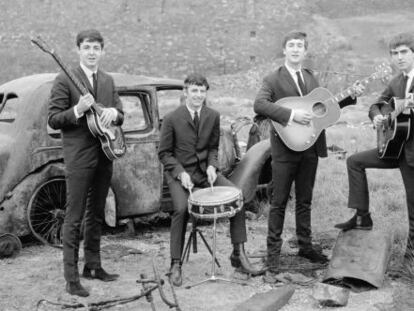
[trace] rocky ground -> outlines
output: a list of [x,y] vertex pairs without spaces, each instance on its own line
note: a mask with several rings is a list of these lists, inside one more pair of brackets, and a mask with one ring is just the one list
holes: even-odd
[[[47,310],[62,310],[61,304],[79,304],[86,306],[94,303],[139,295],[143,287],[137,283],[143,273],[148,278],[154,278],[153,261],[162,279],[167,281],[166,275],[169,265],[169,236],[168,225],[146,226],[138,226],[134,235],[127,231],[107,234],[102,240],[102,254],[104,266],[107,270],[121,275],[118,281],[110,283],[81,279],[84,286],[91,292],[91,296],[83,299],[68,295],[65,291],[62,273],[62,250],[32,243],[24,247],[19,256],[13,259],[0,260],[0,311]],[[217,269],[217,276],[234,281],[245,282],[245,286],[231,282],[208,282],[190,289],[185,287],[210,276],[211,257],[199,238],[198,241],[198,253],[190,253],[189,261],[184,263],[184,285],[174,290],[181,310],[201,311],[214,310],[232,310],[239,304],[257,293],[262,293],[289,283],[295,287],[295,292],[288,304],[283,307],[282,311],[311,310],[320,310],[319,306],[312,297],[312,289],[315,283],[322,279],[325,269],[317,269],[305,260],[295,256],[297,249],[294,240],[294,225],[288,220],[284,235],[288,243],[284,243],[282,267],[286,283],[266,284],[262,277],[249,278],[235,271],[230,265],[228,258],[231,252],[231,248],[227,221],[219,223],[217,233],[217,254],[221,267]],[[406,283],[394,281],[387,276],[383,288],[360,293],[351,293],[347,306],[339,309],[344,311],[375,310],[412,310],[414,303],[407,300],[412,290]],[[261,256],[265,249],[265,239],[267,227],[265,216],[247,221],[248,237],[247,250],[256,264],[261,264]],[[145,297],[127,304],[111,306],[110,310],[153,310]],[[337,232],[317,234],[314,239],[321,245],[326,255],[330,256]],[[162,301],[157,290],[153,294],[154,310],[170,310]],[[208,241],[212,241],[211,226],[207,224],[200,227]],[[165,290],[167,298],[173,301],[173,293],[166,283]],[[81,306],[79,310],[97,310]],[[81,252],[81,269],[83,257]],[[287,219],[294,218],[292,214]]]

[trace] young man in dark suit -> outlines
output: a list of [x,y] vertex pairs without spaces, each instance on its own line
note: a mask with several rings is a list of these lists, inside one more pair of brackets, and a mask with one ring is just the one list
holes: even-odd
[[[278,270],[282,241],[281,236],[283,229],[286,205],[290,194],[292,183],[295,182],[296,205],[296,232],[299,248],[298,255],[307,258],[313,262],[326,263],[328,258],[319,250],[312,247],[311,239],[311,205],[313,190],[319,157],[327,157],[327,152],[325,132],[323,131],[313,145],[303,152],[295,152],[285,145],[273,127],[271,127],[270,139],[271,143],[273,194],[268,220],[267,253],[268,276],[270,280]],[[310,70],[301,67],[307,51],[308,43],[305,32],[290,32],[285,37],[283,43],[283,52],[285,56],[285,64],[263,79],[263,83],[256,97],[254,104],[254,111],[258,114],[286,126],[294,122],[306,125],[310,123],[313,115],[305,109],[292,109],[276,104],[278,100],[290,96],[303,96],[319,86],[318,82]],[[357,103],[354,98],[349,97],[338,103],[342,107]],[[363,86],[355,83],[354,87],[359,95],[363,91]]]
[[84,251],[85,265],[83,271],[83,277],[105,281],[112,281],[118,278],[118,274],[109,274],[102,268],[100,254],[101,227],[104,221],[104,209],[112,175],[112,162],[105,156],[98,138],[93,136],[88,128],[86,114],[95,101],[104,107],[100,117],[101,125],[106,127],[112,122],[117,125],[121,125],[123,121],[122,105],[119,96],[115,90],[113,78],[98,67],[104,49],[104,41],[100,33],[95,30],[86,30],[79,33],[76,38],[80,65],[73,72],[91,93],[82,96],[76,87],[63,72],[56,77],[51,92],[48,115],[48,123],[54,129],[60,129],[62,134],[63,152],[66,171],[67,202],[63,230],[63,252],[64,274],[66,282],[66,291],[73,295],[88,296],[89,292],[82,286],[79,279],[78,264],[80,238],[81,234],[80,230],[83,217],[85,217],[84,240]]
[[[158,154],[160,160],[164,167],[165,175],[171,195],[174,209],[172,216],[170,233],[171,275],[172,281],[175,286],[182,286],[181,264],[186,228],[189,216],[188,211],[188,202],[189,190],[194,187],[205,188],[213,184],[219,186],[235,186],[217,171],[218,163],[218,152],[220,133],[220,116],[218,112],[206,106],[205,102],[209,84],[204,76],[197,74],[191,74],[184,81],[184,92],[185,103],[164,118],[161,131],[161,136]],[[254,275],[260,273],[250,265],[244,250],[244,243],[247,239],[245,223],[245,211],[243,209],[230,219],[230,229],[231,239],[234,248],[230,258],[233,267],[240,267],[243,271]]]
[[[399,168],[401,173],[406,192],[406,199],[408,211],[409,229],[406,252],[404,258],[406,264],[410,258],[414,258],[414,142],[413,135],[411,134],[405,143],[401,154],[399,158],[394,160],[378,158],[378,148],[357,153],[351,156],[347,160],[347,165],[349,185],[349,194],[348,207],[356,210],[355,214],[349,221],[335,225],[335,227],[343,230],[358,229],[369,230],[374,226],[369,212],[369,195],[366,171],[367,168],[381,168],[386,169],[395,168]],[[394,110],[394,98],[400,99],[411,98],[405,101],[405,105],[413,104],[412,95],[414,91],[414,35],[410,33],[403,33],[397,35],[390,40],[389,45],[391,60],[401,72],[390,81],[388,85],[374,104],[369,108],[369,118],[372,120],[375,127],[381,126],[386,119],[385,115]],[[411,114],[412,119],[413,113],[412,108],[407,108],[402,113]]]

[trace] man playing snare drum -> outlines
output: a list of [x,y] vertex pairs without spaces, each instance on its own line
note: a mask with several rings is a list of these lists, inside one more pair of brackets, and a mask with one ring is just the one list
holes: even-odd
[[[204,188],[209,187],[211,183],[215,186],[235,186],[217,171],[218,163],[218,152],[220,133],[220,116],[218,112],[204,105],[209,85],[205,77],[198,74],[191,74],[184,80],[184,91],[185,103],[166,116],[163,121],[158,156],[164,167],[165,175],[171,195],[173,204],[173,211],[170,230],[171,276],[172,281],[175,286],[182,286],[181,265],[181,260],[184,244],[186,228],[189,216],[187,209],[189,192],[193,187]],[[247,240],[245,222],[245,212],[243,208],[234,217],[230,218],[230,230],[233,249],[230,259],[233,267],[241,268],[241,271],[255,275],[261,273],[252,267],[244,251],[244,244]]]

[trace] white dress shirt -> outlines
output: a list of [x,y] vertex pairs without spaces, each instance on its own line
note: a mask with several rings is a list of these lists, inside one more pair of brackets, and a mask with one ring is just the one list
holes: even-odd
[[[298,79],[296,73],[298,71],[300,71],[300,75],[302,79],[303,83],[304,81],[304,80],[301,68],[300,68],[296,70],[291,67],[286,63],[285,62],[285,66],[295,83],[298,91],[301,96],[303,96],[303,95],[300,88],[298,83]],[[289,119],[288,124],[292,124],[291,123],[293,120],[295,113],[294,109],[293,108]]]
[[407,76],[408,76],[408,77],[405,93],[405,97],[407,98],[408,96],[410,87],[414,77],[414,68],[412,69],[411,70],[411,71],[404,75]]
[[187,108],[190,113],[192,119],[194,120],[194,115],[195,111],[197,111],[199,119],[200,119],[201,106],[198,110],[194,110],[188,107],[190,106],[186,105]]

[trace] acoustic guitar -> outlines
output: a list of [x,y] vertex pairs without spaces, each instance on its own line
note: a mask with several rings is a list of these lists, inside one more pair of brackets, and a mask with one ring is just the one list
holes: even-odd
[[[321,87],[317,87],[304,97],[286,97],[279,100],[274,104],[293,109],[304,109],[313,115],[311,122],[307,125],[294,122],[285,126],[275,121],[271,120],[272,125],[286,146],[295,151],[303,151],[311,147],[316,141],[323,130],[337,122],[340,116],[341,111],[338,102],[354,93],[353,87],[350,87],[339,93],[334,96],[328,89]],[[377,79],[384,79],[390,75],[392,69],[387,65],[381,64],[374,73],[359,82],[364,85]]]
[[[411,111],[407,114],[401,114],[407,108],[414,108],[413,98],[413,94],[411,93],[406,99],[391,98],[394,102],[394,111],[385,114],[386,119],[377,129],[377,141],[378,157],[382,159],[398,159],[403,149],[405,141],[409,138],[410,134],[412,113]],[[390,112],[391,108],[387,107],[388,102],[384,102],[382,111],[386,109]]]
[[[126,147],[124,134],[121,127],[111,124],[107,128],[102,125],[99,117],[102,113],[104,107],[98,103],[94,102],[89,110],[85,113],[88,127],[93,136],[98,138],[101,144],[102,150],[109,160],[114,160],[123,156],[126,152]],[[39,47],[43,51],[51,55],[68,77],[82,95],[90,93],[89,91],[79,79],[72,71],[62,60],[56,52],[39,36],[30,40]]]

